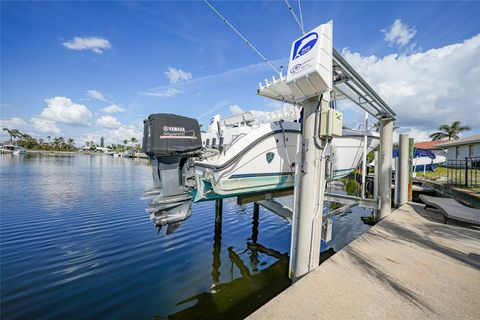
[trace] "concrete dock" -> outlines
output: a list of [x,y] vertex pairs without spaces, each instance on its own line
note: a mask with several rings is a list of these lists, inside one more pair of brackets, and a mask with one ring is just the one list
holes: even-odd
[[441,215],[431,211],[425,211],[422,205],[410,203],[398,209],[313,271],[305,276],[251,315],[248,319],[480,319],[480,229],[461,224],[443,224]]

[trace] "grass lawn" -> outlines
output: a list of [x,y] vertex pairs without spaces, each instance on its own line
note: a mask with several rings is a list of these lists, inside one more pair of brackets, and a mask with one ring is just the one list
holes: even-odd
[[[448,174],[450,179],[455,178],[458,180],[458,183],[463,184],[465,180],[465,170],[462,168],[454,169],[456,168],[451,168],[447,169],[447,167],[438,167],[432,172],[425,172],[425,179],[434,180],[442,179],[447,179],[447,170],[449,170]],[[468,179],[469,183],[480,183],[480,169],[470,169],[468,173],[469,175]],[[479,192],[480,188],[476,187],[468,189]],[[417,177],[423,177],[423,172],[417,172]]]
[[[445,167],[436,167],[434,171],[432,172],[427,171],[425,174],[425,177],[426,179],[435,180],[439,179],[443,177],[446,179],[447,175],[447,168]],[[417,172],[417,177],[423,177],[423,172]]]

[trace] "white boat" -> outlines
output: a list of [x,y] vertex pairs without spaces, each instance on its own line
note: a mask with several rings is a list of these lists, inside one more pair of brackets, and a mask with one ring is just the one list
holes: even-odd
[[2,154],[10,154],[17,155],[26,154],[27,151],[23,147],[11,144],[7,144],[9,145],[2,145],[0,149]]
[[[299,123],[293,122],[275,122],[263,124],[252,129],[237,139],[221,153],[205,160],[195,161],[195,171],[196,187],[194,191],[193,201],[207,200],[222,197],[229,197],[247,193],[253,193],[263,191],[276,190],[293,187],[299,145],[301,136]],[[363,153],[363,132],[347,129],[343,129],[343,136],[333,138],[327,154],[329,154],[332,165],[329,180],[337,180],[350,174],[360,163]],[[379,145],[378,134],[374,132],[368,132],[367,147],[368,153]]]
[[[414,157],[412,162],[413,172],[419,172],[434,171],[435,167],[442,164],[446,162],[446,156],[441,152],[434,152],[430,150],[423,149],[419,149],[415,148],[414,151]],[[393,154],[392,169],[395,170],[396,166],[396,162],[398,158],[398,150],[394,150]]]
[[[169,114],[154,114],[144,121],[144,130],[143,151],[152,159],[152,172],[154,187],[145,193],[145,197],[153,198],[147,210],[157,225],[165,225],[184,220],[190,216],[191,206],[186,203],[217,199],[259,192],[272,191],[293,187],[295,173],[297,169],[301,131],[301,124],[297,122],[278,121],[250,126],[238,136],[231,135],[231,141],[217,150],[204,147],[207,138],[202,142],[199,125],[195,119]],[[344,129],[343,136],[332,138],[325,149],[330,161],[329,180],[335,180],[344,177],[353,171],[362,159],[364,136],[363,132]],[[378,133],[367,131],[367,152],[373,150],[379,143]],[[226,128],[218,127],[221,133]]]

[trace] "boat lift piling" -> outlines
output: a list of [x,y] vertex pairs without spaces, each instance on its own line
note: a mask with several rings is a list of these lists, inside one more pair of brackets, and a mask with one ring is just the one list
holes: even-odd
[[400,183],[399,175],[400,173],[400,162],[398,158],[394,161],[395,166],[394,181],[394,187],[393,185],[394,191],[394,207],[396,208],[400,207],[400,187],[399,189]]
[[399,166],[398,171],[399,169],[398,195],[399,199],[398,203],[398,207],[402,206],[403,204],[407,203],[408,199],[409,170],[409,138],[408,134],[399,134],[399,159],[398,157]]
[[223,211],[223,199],[216,199],[215,202],[215,223],[221,223]]
[[413,178],[413,168],[414,148],[414,138],[409,138],[409,156],[408,175],[408,201],[412,202],[413,198],[412,180]]
[[393,135],[393,120],[390,118],[382,118],[380,121],[380,140],[379,179],[379,189],[380,209],[378,213],[378,221],[388,216],[391,212],[391,194],[392,172]]
[[323,216],[324,191],[325,187],[325,161],[324,150],[316,146],[314,140],[317,134],[316,130],[316,106],[320,103],[319,98],[312,98],[304,101],[304,119],[302,137],[301,163],[300,167],[297,171],[295,180],[296,182],[294,206],[294,215],[292,225],[292,232],[290,262],[290,276],[295,279],[301,277],[315,268],[319,265],[320,257],[320,250]]
[[366,185],[367,165],[367,160],[368,140],[368,135],[367,137],[368,129],[368,112],[365,112],[364,125],[364,136],[363,147],[362,168],[362,174],[361,193],[361,197],[364,198],[366,197]]

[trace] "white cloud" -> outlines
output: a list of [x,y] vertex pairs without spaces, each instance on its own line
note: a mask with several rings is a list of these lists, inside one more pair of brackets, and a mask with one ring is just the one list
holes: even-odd
[[238,105],[231,105],[229,108],[230,112],[234,114],[239,114],[244,113],[244,110]]
[[165,71],[165,75],[169,78],[170,83],[174,84],[180,81],[187,81],[191,79],[192,79],[192,74],[191,72],[187,72],[180,69],[177,69],[172,67],[168,67],[167,71]]
[[3,130],[3,128],[13,129],[17,129],[20,130],[25,127],[27,123],[21,118],[15,117],[14,118],[4,119],[0,119],[0,130],[4,131]]
[[96,90],[88,90],[85,94],[91,98],[102,101],[107,102],[109,102],[108,101],[102,93]]
[[[30,122],[26,122],[23,118],[14,117],[16,118],[4,119],[0,119],[0,125],[1,129],[5,128],[12,129],[16,129],[24,133],[29,134],[33,136],[37,136],[37,134],[61,134],[61,129],[57,125],[55,121],[38,118],[34,117],[30,119]],[[8,137],[8,133],[2,130],[0,133],[0,135]]]
[[44,99],[48,106],[41,111],[40,117],[49,120],[70,124],[75,124],[88,125],[88,120],[92,117],[92,113],[83,105],[74,103],[71,99],[64,97],[57,97],[59,96],[48,99]]
[[85,146],[88,141],[89,143],[92,141],[96,144],[100,145],[102,134],[90,133],[82,136],[75,140],[77,140],[78,141],[77,146]]
[[201,119],[207,116],[211,116],[212,115],[219,110],[224,108],[225,107],[229,104],[229,101],[227,100],[224,100],[217,102],[213,107],[200,114],[195,118],[200,119]]
[[394,142],[398,142],[399,140],[399,134],[408,134],[410,138],[414,138],[416,143],[417,142],[425,141],[429,141],[432,139],[428,136],[431,134],[431,131],[423,130],[416,128],[408,128],[402,127],[397,130],[394,131]]
[[117,118],[114,117],[109,115],[105,115],[107,116],[103,116],[97,119],[97,125],[98,125],[105,128],[119,128],[121,125]]
[[[269,68],[268,65],[263,62],[260,63],[252,64],[232,69],[227,70],[223,72],[216,74],[209,75],[192,79],[187,82],[179,82],[176,86],[183,90],[184,87],[187,92],[188,88],[200,84],[204,85],[209,82],[216,83],[222,81],[229,81],[233,82],[237,81],[240,77],[244,77],[253,74],[257,73],[262,72]],[[145,92],[139,92],[140,94],[152,96],[166,96],[164,95],[158,95],[158,93],[163,93],[164,91],[171,90],[170,85],[164,85],[162,86],[158,86],[150,89]],[[274,65],[279,65],[287,63],[289,59],[285,58],[271,61]],[[200,95],[200,92],[196,92],[197,95]],[[176,88],[177,93],[181,93]]]
[[123,125],[115,129],[108,129],[104,131],[100,131],[90,132],[85,134],[81,136],[77,139],[81,144],[85,144],[85,142],[93,141],[99,145],[102,135],[105,139],[105,145],[118,144],[123,144],[123,140],[130,140],[133,136],[140,142],[143,134],[143,122],[139,122],[134,125]]
[[143,134],[142,129],[137,126],[131,125],[127,125],[129,126],[122,126],[112,132],[108,139],[110,139],[119,143],[124,142],[122,141],[126,139],[128,140],[134,137],[140,142]]
[[402,47],[409,43],[412,38],[416,35],[417,31],[414,25],[412,28],[407,25],[402,23],[401,19],[396,19],[392,25],[389,28],[381,30],[384,34],[384,39],[388,44],[392,46],[396,44],[400,47]]
[[104,50],[112,48],[110,42],[106,39],[95,36],[90,37],[76,37],[72,40],[64,42],[62,45],[67,48],[73,50],[91,50],[97,54],[101,54]]
[[33,117],[30,121],[31,122],[33,126],[33,130],[40,133],[45,133],[45,134],[49,133],[54,134],[60,134],[61,132],[60,128],[57,125],[55,121],[38,118]]
[[117,113],[124,112],[127,110],[115,104],[114,104],[99,110],[105,113]]
[[374,56],[365,57],[347,50],[343,50],[343,55],[392,108],[397,114],[397,125],[430,132],[443,123],[450,123],[455,120],[461,121],[463,125],[468,125],[477,130],[480,122],[480,86],[478,85],[480,77],[480,67],[478,63],[480,55],[480,34],[465,41],[420,53],[398,55],[393,53],[382,58]]
[[143,92],[144,95],[156,97],[173,97],[179,94],[181,92],[177,89],[173,88],[166,88],[168,89],[157,91],[151,91]]

